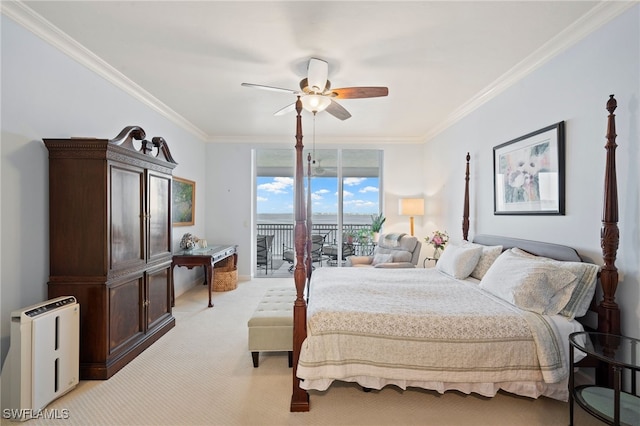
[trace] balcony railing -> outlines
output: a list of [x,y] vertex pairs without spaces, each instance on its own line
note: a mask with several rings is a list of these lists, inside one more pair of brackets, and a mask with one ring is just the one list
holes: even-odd
[[[294,248],[294,224],[257,224],[257,234],[264,235],[273,235],[274,239],[272,249],[273,257],[281,257],[283,253],[283,247]],[[312,234],[319,234],[324,236],[325,244],[336,244],[338,239],[338,228],[337,224],[312,224]],[[347,233],[354,235],[366,234],[370,229],[370,225],[362,224],[343,224],[343,233]]]

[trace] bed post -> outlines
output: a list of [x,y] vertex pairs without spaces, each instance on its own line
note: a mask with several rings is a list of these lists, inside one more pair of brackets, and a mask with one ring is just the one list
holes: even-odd
[[293,345],[292,394],[290,408],[290,412],[298,412],[309,411],[309,398],[307,392],[299,387],[300,381],[297,377],[297,368],[301,347],[306,335],[306,303],[304,299],[304,290],[306,278],[305,264],[304,260],[307,236],[303,172],[303,147],[302,122],[301,117],[302,105],[299,95],[296,102],[297,119],[296,124],[296,143],[295,147],[296,153],[295,186],[295,224],[294,235],[296,259],[296,265],[294,271],[294,279],[296,290],[296,297],[293,310]]
[[615,300],[615,294],[618,282],[618,274],[615,262],[619,243],[618,214],[618,203],[615,155],[616,146],[615,111],[617,104],[614,95],[610,95],[606,108],[609,113],[607,131],[605,180],[604,185],[604,200],[601,233],[601,245],[604,264],[601,271],[600,277],[603,294],[603,299],[598,306],[598,331],[617,335],[621,334],[619,308]]
[[466,156],[465,188],[464,199],[463,215],[462,228],[463,236],[463,240],[468,240],[469,222],[469,189],[470,171],[469,167],[470,157],[469,151]]

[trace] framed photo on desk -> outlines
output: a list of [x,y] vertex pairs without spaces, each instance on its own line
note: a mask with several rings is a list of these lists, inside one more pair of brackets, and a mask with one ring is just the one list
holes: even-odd
[[173,226],[191,226],[195,224],[195,207],[196,183],[197,182],[173,176],[172,185],[172,214]]

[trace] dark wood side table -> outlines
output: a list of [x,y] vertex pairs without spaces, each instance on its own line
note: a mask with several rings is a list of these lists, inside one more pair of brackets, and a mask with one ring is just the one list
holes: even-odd
[[172,306],[175,306],[175,296],[173,271],[176,266],[184,266],[190,269],[197,266],[201,266],[204,268],[205,280],[204,284],[208,284],[209,298],[209,302],[208,307],[213,307],[212,299],[214,264],[233,255],[234,267],[237,267],[237,245],[214,245],[208,247],[196,249],[188,251],[181,251],[173,255],[171,267],[171,294]]
[[[638,394],[636,379],[637,372],[640,372],[640,340],[628,337],[596,332],[576,332],[569,335],[570,350],[569,404],[570,408],[570,426],[573,426],[573,415],[574,401],[591,415],[610,425],[640,425],[640,398]],[[595,385],[586,385],[576,386],[574,375],[574,353],[576,349],[609,365],[614,374],[613,383],[613,389]],[[621,374],[624,369],[631,370],[631,393],[622,391]]]

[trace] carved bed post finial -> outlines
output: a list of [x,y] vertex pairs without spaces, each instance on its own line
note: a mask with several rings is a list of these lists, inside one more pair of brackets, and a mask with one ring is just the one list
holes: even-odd
[[294,279],[296,290],[296,297],[293,310],[293,352],[292,363],[293,368],[292,375],[293,379],[290,412],[296,412],[309,411],[309,394],[299,386],[300,380],[297,376],[296,372],[302,344],[306,336],[306,303],[303,296],[306,278],[304,257],[307,234],[305,204],[304,194],[303,163],[302,122],[301,117],[302,103],[299,95],[296,102],[296,143],[295,147],[296,153],[295,184],[295,221],[294,236],[296,259],[296,265],[294,271]]
[[465,186],[464,200],[463,215],[462,228],[463,236],[463,240],[468,240],[469,222],[469,190],[470,170],[469,165],[470,159],[470,155],[471,154],[467,153],[466,158]]
[[601,284],[603,291],[603,299],[598,307],[598,331],[615,334],[620,334],[620,312],[615,300],[615,294],[618,283],[618,273],[615,263],[619,243],[618,214],[618,203],[615,154],[616,147],[615,110],[618,104],[611,94],[606,106],[609,113],[607,131],[605,180],[604,185],[604,200],[601,233],[601,245],[604,263],[600,276]]

